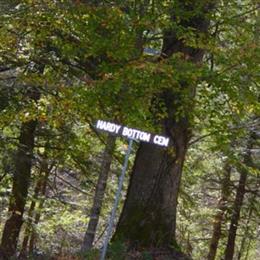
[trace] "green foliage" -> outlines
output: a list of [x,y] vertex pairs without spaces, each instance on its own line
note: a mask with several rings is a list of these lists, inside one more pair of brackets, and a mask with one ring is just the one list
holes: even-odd
[[[168,89],[177,97],[172,105],[175,122],[186,116],[191,122],[190,127],[194,129],[192,142],[184,169],[179,210],[178,236],[182,250],[193,254],[194,259],[202,259],[206,255],[211,229],[211,221],[220,191],[223,164],[226,158],[235,166],[239,165],[243,148],[243,140],[252,126],[251,117],[259,114],[259,46],[257,33],[259,12],[254,1],[221,1],[214,9],[208,34],[199,34],[190,26],[183,25],[179,21],[199,16],[210,1],[198,1],[196,12],[183,11],[182,5],[190,1],[87,1],[91,4],[84,4],[79,1],[40,1],[22,0],[17,6],[17,1],[9,1],[0,5],[0,69],[7,68],[7,72],[0,72],[0,215],[1,219],[6,218],[14,164],[12,159],[17,147],[21,123],[36,119],[38,123],[35,144],[32,177],[32,186],[29,192],[29,202],[34,199],[33,188],[39,177],[39,161],[46,157],[49,165],[53,166],[50,176],[47,195],[43,209],[38,209],[42,217],[39,225],[32,225],[38,236],[37,247],[58,252],[60,248],[70,250],[79,246],[85,227],[100,166],[100,158],[104,145],[104,135],[93,132],[93,125],[96,119],[101,118],[153,132],[161,132],[161,122],[169,116],[164,99],[157,96]],[[144,48],[152,48],[157,54],[162,49],[163,32],[174,28],[177,38],[182,40],[188,47],[205,49],[206,54],[203,64],[194,64],[180,52],[165,60],[145,52]],[[114,163],[104,204],[98,234],[102,233],[117,183],[117,176],[122,156],[120,150],[123,143],[117,142],[116,158],[120,161]],[[123,244],[115,243],[110,246],[110,259],[124,257],[126,249]],[[245,167],[250,171],[249,186],[254,188],[260,171],[253,167]],[[41,93],[40,101],[36,102],[27,97],[27,93],[35,89]],[[254,233],[249,253],[252,257],[256,238]],[[249,226],[252,230],[256,229],[257,220],[253,219]],[[239,174],[235,171],[231,179],[236,183]],[[195,92],[185,89],[182,85],[193,86]],[[97,251],[93,250],[88,257],[95,259]],[[239,235],[247,228],[243,220]],[[219,247],[220,255],[224,247],[225,237]],[[254,202],[255,212],[259,211],[259,205]],[[244,205],[250,206],[248,196]],[[235,138],[235,148],[230,146]],[[241,215],[246,216],[246,207]],[[59,178],[65,178],[66,183]]]

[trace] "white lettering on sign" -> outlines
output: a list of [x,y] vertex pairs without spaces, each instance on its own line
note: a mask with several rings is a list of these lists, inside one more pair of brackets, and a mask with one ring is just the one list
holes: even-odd
[[155,135],[153,139],[153,141],[155,144],[159,144],[158,145],[167,147],[169,142],[169,138],[167,138],[163,136]]
[[169,144],[169,138],[164,136],[159,135],[155,135],[136,129],[131,128],[113,123],[107,122],[102,120],[98,120],[96,126],[96,128],[101,130],[106,131],[112,134],[120,135],[127,138],[132,139],[134,139],[154,144],[161,146],[167,147]]
[[150,133],[142,132],[141,131],[140,138],[144,141],[149,142],[150,140],[151,134]]
[[98,129],[107,131],[111,133],[115,133],[118,134],[121,127],[121,126],[116,124],[100,120],[98,120],[96,126]]
[[149,142],[150,140],[151,134],[149,133],[144,132],[139,130],[126,127],[124,127],[122,133],[123,136],[133,139],[137,139],[142,141]]

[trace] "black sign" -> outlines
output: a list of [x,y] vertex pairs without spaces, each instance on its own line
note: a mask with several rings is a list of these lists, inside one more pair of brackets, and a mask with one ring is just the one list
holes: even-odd
[[139,140],[143,142],[146,142],[154,144],[161,146],[167,147],[169,143],[169,137],[162,136],[160,135],[156,135],[146,132],[137,129],[131,128],[113,123],[101,120],[98,120],[96,124],[96,128],[110,133],[113,134],[122,136],[131,139]]

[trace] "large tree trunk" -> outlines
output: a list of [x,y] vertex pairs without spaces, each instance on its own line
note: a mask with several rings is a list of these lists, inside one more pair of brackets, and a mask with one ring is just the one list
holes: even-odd
[[[242,165],[239,170],[240,172],[240,176],[239,183],[237,188],[236,195],[232,212],[231,221],[228,235],[228,239],[227,244],[225,250],[225,254],[224,259],[227,260],[232,260],[234,255],[235,243],[236,236],[238,225],[238,224],[240,217],[240,213],[243,203],[244,196],[246,191],[245,191],[248,172],[248,170]],[[249,138],[248,143],[244,157],[243,162],[245,166],[252,166],[251,150],[253,146],[255,137],[253,133],[252,132]]]
[[[168,135],[171,139],[171,148],[167,150],[160,147],[149,144],[142,143],[137,153],[131,177],[126,200],[123,210],[121,214],[114,238],[128,243],[132,246],[139,247],[167,247],[175,243],[176,216],[178,193],[180,185],[182,170],[191,134],[188,112],[182,116],[177,115],[176,111],[180,110],[185,111],[189,110],[184,105],[183,96],[176,92],[172,88],[166,90],[160,94],[159,99],[163,101],[167,110],[167,116],[161,123],[164,134]],[[172,54],[179,52],[183,53],[184,58],[196,63],[201,63],[203,56],[203,50],[187,47],[177,36],[175,30],[170,30],[164,33],[164,40],[161,59],[169,58]],[[181,20],[180,25],[186,28],[190,27],[201,33],[206,32],[208,27],[208,22],[204,15],[208,12],[210,6],[204,6],[203,13],[195,12],[197,9],[196,1],[178,1],[178,6],[184,12],[195,13],[189,19]],[[183,80],[180,84],[183,91],[192,99],[194,95],[195,86],[188,85]],[[173,10],[172,18],[176,23],[176,15]],[[199,17],[196,13],[200,13]]]
[[[176,214],[177,200],[182,168],[186,150],[186,144],[176,159],[161,148],[155,149],[151,144],[141,144],[137,154],[125,204],[116,232],[116,237],[136,243],[140,246],[153,246],[170,245],[173,241],[175,237]],[[175,162],[179,159],[179,163]]]
[[226,162],[224,168],[224,177],[222,181],[222,192],[221,197],[218,204],[217,211],[217,212],[214,218],[213,231],[212,237],[210,242],[209,253],[207,259],[210,260],[214,260],[216,256],[218,245],[221,235],[221,228],[225,213],[227,211],[227,207],[228,199],[230,195],[230,183],[231,167],[229,163],[230,162]]
[[[37,121],[35,120],[30,120],[30,121],[22,123],[20,133],[19,142],[19,146],[16,154],[14,159],[15,163],[15,169],[13,179],[13,184],[9,207],[9,211],[10,217],[6,222],[4,227],[1,244],[1,250],[0,255],[2,254],[4,258],[9,259],[15,255],[18,241],[19,234],[23,223],[23,215],[25,207],[28,191],[30,181],[32,160],[34,145],[34,137]],[[28,93],[29,98],[35,101],[39,100],[39,94],[36,89]]]
[[101,170],[99,175],[98,180],[95,191],[92,208],[91,207],[90,219],[88,225],[87,231],[86,231],[81,251],[84,252],[92,248],[92,246],[95,236],[96,230],[98,223],[100,215],[102,205],[105,193],[107,182],[108,177],[113,157],[114,148],[115,148],[116,137],[111,135],[109,135],[107,139],[107,141],[102,160]]

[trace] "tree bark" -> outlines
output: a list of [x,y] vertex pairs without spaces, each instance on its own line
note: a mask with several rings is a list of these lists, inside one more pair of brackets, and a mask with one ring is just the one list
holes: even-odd
[[[117,239],[128,243],[130,247],[167,247],[175,243],[176,216],[178,193],[181,179],[182,169],[191,135],[189,116],[187,107],[182,110],[186,111],[182,117],[175,112],[184,107],[182,96],[172,89],[167,89],[159,95],[159,99],[163,101],[167,110],[167,117],[160,122],[163,132],[171,138],[171,148],[167,150],[160,147],[145,143],[141,143],[136,156],[125,203],[119,221],[113,240]],[[164,33],[164,39],[161,60],[169,57],[173,54],[179,52],[183,53],[184,58],[194,63],[201,63],[203,56],[203,50],[189,47],[179,38],[174,30],[169,30]],[[184,12],[195,13],[188,19],[181,20],[180,25],[186,28],[190,27],[200,33],[206,33],[208,26],[206,15],[210,8],[209,6],[205,7],[202,14],[197,10],[196,1],[178,1],[178,6]],[[183,81],[180,83],[182,90],[188,93],[189,98],[193,100],[195,86],[191,86]],[[176,16],[173,9],[172,19],[176,22]],[[199,17],[195,12],[200,13]]]
[[[23,223],[23,215],[25,207],[27,197],[31,174],[32,159],[34,146],[34,137],[37,121],[35,120],[30,120],[30,121],[22,123],[20,132],[19,143],[18,149],[14,159],[15,163],[15,169],[13,179],[12,194],[10,199],[9,210],[10,215],[9,219],[5,222],[2,238],[1,244],[0,255],[3,255],[3,258],[9,259],[15,255],[18,241],[19,234]],[[39,100],[40,94],[35,88],[31,93],[29,90],[28,94],[29,98],[35,101]]]
[[34,132],[36,127],[37,121],[30,121],[29,122],[23,123],[21,128],[21,132],[18,151],[15,157],[16,161],[15,166],[15,171],[13,181],[13,185],[11,198],[10,202],[9,211],[11,215],[5,224],[2,238],[1,249],[6,257],[11,257],[15,255],[18,238],[23,221],[23,217],[24,209],[28,192],[31,170],[31,163],[34,144]]
[[99,173],[98,181],[96,186],[95,193],[93,201],[93,205],[91,209],[90,218],[88,225],[87,231],[86,231],[81,251],[84,252],[91,249],[93,244],[100,215],[102,205],[104,197],[109,173],[113,157],[113,152],[115,147],[116,137],[111,135],[109,135],[107,139],[107,141],[103,156],[100,174]]
[[[46,168],[45,174],[43,178],[41,188],[40,193],[42,196],[42,198],[39,198],[39,205],[38,205],[33,224],[35,226],[39,223],[41,215],[41,211],[43,208],[45,200],[46,189],[47,189],[48,178],[50,174],[51,170],[51,168],[49,169]],[[36,233],[35,229],[33,228],[29,238],[29,255],[31,255],[33,254],[34,246],[35,248]],[[47,163],[46,166],[47,168]]]
[[214,218],[213,231],[213,232],[210,244],[209,251],[207,258],[209,260],[214,260],[216,256],[218,245],[221,235],[221,228],[224,216],[226,211],[227,211],[227,207],[228,199],[230,195],[230,183],[231,167],[229,163],[230,162],[226,162],[224,168],[224,177],[222,181],[222,192],[220,200],[218,204],[217,211],[217,212]]
[[22,258],[26,256],[27,254],[28,243],[32,232],[33,216],[34,218],[36,204],[36,200],[38,200],[39,195],[45,195],[43,194],[42,193],[43,187],[46,181],[46,175],[48,178],[48,173],[49,173],[48,169],[48,165],[46,159],[43,159],[40,164],[40,176],[37,182],[34,190],[34,194],[33,199],[30,206],[28,213],[28,222],[26,223],[26,227],[24,233],[24,237],[20,254],[20,256],[18,257]]
[[39,193],[40,189],[40,181],[38,181],[35,188],[34,192],[34,196],[29,209],[28,214],[28,220],[26,224],[26,227],[24,232],[24,236],[22,244],[22,248],[19,257],[21,258],[25,257],[27,253],[27,248],[30,235],[31,231],[32,221],[33,216],[36,204],[36,201],[38,198]]
[[[247,240],[250,233],[250,222],[253,211],[253,202],[252,202],[251,202],[248,214],[246,223],[245,228],[245,229],[242,239],[239,252],[238,255],[237,260],[240,260],[241,259],[243,254],[244,254],[246,244],[246,240]],[[253,197],[252,201],[255,199]]]
[[[239,183],[237,188],[236,195],[233,207],[230,226],[228,236],[228,240],[226,245],[225,252],[224,260],[232,260],[234,255],[235,244],[236,234],[240,217],[240,213],[243,203],[244,196],[246,191],[245,190],[248,172],[248,168],[247,170],[243,165],[239,167],[240,175]],[[247,148],[244,156],[243,163],[246,167],[252,165],[251,150],[253,146],[255,137],[253,132],[252,134],[251,132],[248,142]]]

